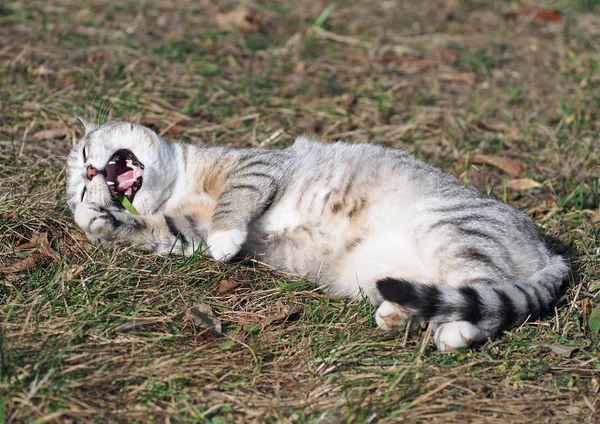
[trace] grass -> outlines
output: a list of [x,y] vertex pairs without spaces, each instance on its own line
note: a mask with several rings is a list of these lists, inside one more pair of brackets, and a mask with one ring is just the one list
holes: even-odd
[[[0,10],[0,144],[0,422],[124,421],[129,422],[466,422],[597,422],[600,384],[600,341],[586,323],[600,292],[598,169],[600,148],[597,87],[600,77],[597,1],[547,3],[563,12],[564,22],[544,25],[503,19],[502,11],[511,4],[492,2],[398,2],[380,2],[266,1],[254,2],[260,29],[249,34],[218,26],[217,12],[237,9],[237,2],[83,2],[4,2]],[[426,330],[408,338],[376,331],[370,304],[329,298],[312,285],[255,263],[221,265],[205,258],[157,257],[130,250],[116,252],[94,249],[76,227],[65,205],[65,157],[78,135],[77,114],[92,120],[116,119],[147,120],[184,141],[214,145],[286,147],[296,134],[310,133],[330,141],[341,138],[406,149],[529,213],[546,235],[566,245],[573,272],[562,303],[551,318],[526,324],[477,349],[454,353],[435,352]],[[542,186],[524,191],[506,190],[512,177],[488,165],[469,165],[468,158],[478,153],[506,156],[525,165],[526,175]],[[185,321],[186,308],[199,303],[209,304],[224,326],[221,336]],[[225,277],[240,283],[234,291],[220,294],[218,286]],[[35,265],[13,272],[5,271],[33,257]]]

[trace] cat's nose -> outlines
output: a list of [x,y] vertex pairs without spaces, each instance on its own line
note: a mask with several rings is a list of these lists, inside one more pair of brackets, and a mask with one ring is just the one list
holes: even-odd
[[87,169],[87,176],[90,180],[97,175],[97,170],[91,165],[89,165]]

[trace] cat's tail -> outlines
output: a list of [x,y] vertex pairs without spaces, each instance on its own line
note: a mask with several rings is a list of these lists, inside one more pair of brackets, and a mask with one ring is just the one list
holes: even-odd
[[552,312],[561,295],[563,282],[567,276],[568,268],[561,256],[553,256],[547,266],[522,281],[503,284],[478,283],[457,288],[446,284],[434,285],[389,278],[378,281],[377,286],[384,300],[395,303],[410,314],[426,321],[431,321],[437,325],[455,322],[466,322],[472,324],[481,334],[480,341],[496,336],[503,331],[520,325],[529,317],[533,319],[547,315]]

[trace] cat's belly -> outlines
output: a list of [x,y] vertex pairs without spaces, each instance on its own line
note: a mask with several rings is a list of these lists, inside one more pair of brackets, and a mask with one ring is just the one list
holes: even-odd
[[283,201],[250,226],[248,242],[245,246],[246,253],[255,254],[258,259],[277,268],[288,270],[310,280],[329,283],[332,293],[356,298],[364,294],[376,300],[375,282],[379,279],[388,277],[407,278],[417,278],[421,281],[427,281],[427,271],[414,245],[414,223],[411,208],[391,201],[371,204],[359,212],[349,213],[340,212],[348,205],[341,205],[338,212],[332,212],[337,209],[315,203],[311,209],[298,210],[296,203]]

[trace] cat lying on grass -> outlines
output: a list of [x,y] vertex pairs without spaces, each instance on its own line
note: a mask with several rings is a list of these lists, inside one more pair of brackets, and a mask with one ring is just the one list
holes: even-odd
[[[134,246],[149,252],[192,254],[202,245],[210,256],[221,262],[250,254],[276,268],[285,269],[313,281],[325,282],[332,294],[354,298],[368,297],[378,307],[374,319],[382,330],[397,329],[409,315],[433,323],[435,345],[442,350],[454,350],[480,343],[524,322],[529,317],[536,318],[552,312],[568,270],[562,258],[549,251],[531,220],[525,214],[400,151],[366,144],[322,143],[300,136],[290,148],[280,150],[203,147],[180,143],[168,143],[146,127],[124,122],[111,122],[98,126],[82,122],[86,133],[68,157],[67,200],[77,223],[92,242],[110,246]],[[121,195],[140,215],[132,214],[117,200]]]

